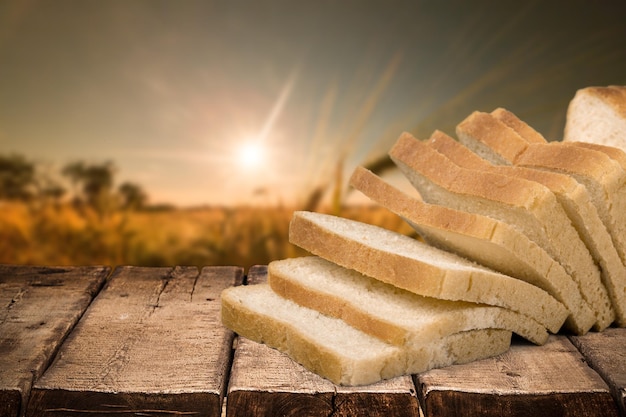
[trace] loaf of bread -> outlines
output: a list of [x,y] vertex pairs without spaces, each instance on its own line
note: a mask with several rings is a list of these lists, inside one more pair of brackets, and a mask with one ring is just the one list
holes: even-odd
[[558,332],[568,315],[568,311],[562,304],[539,287],[494,271],[465,259],[412,238],[377,226],[322,213],[298,211],[293,214],[289,230],[290,242],[316,255],[342,266],[419,295],[455,301],[467,301],[504,307],[528,316],[541,324],[552,332]]
[[518,229],[541,247],[563,266],[574,279],[583,293],[583,297],[596,314],[595,328],[604,329],[614,321],[615,315],[606,290],[602,285],[600,271],[563,208],[549,189],[539,183],[514,176],[485,171],[462,168],[425,143],[405,133],[398,140],[390,152],[391,158],[420,193],[425,201],[496,218]]
[[221,293],[221,318],[223,323],[238,334],[251,340],[262,343],[279,350],[309,370],[339,385],[363,385],[398,376],[422,372],[432,368],[471,361],[504,353],[510,347],[511,331],[498,329],[474,330],[423,340],[421,344],[393,345],[356,329],[342,320],[321,314],[317,311],[299,305],[277,294],[266,283],[246,286],[230,287]]
[[394,345],[419,345],[427,341],[469,330],[484,329],[503,329],[511,331],[538,345],[544,344],[549,336],[545,328],[529,317],[505,308],[466,302],[456,302],[420,296],[385,283],[315,256],[308,256],[271,262],[268,267],[268,281],[274,292],[301,305],[342,320],[360,330]]
[[626,327],[626,152],[616,147],[626,132],[626,87],[582,89],[570,103],[565,141],[553,144],[507,109],[499,108],[490,113],[475,112],[456,126],[458,141],[438,130],[424,142],[403,133],[388,154],[420,195],[409,196],[366,169],[357,167],[349,183],[372,200],[403,218],[420,236],[416,238],[343,217],[305,211],[294,211],[289,227],[289,241],[315,255],[269,262],[267,283],[229,288],[222,293],[221,321],[241,336],[274,347],[312,371],[340,385],[364,385],[385,379],[497,355],[509,349],[512,332],[538,345],[563,328],[581,336],[592,328],[600,331],[613,324]]
[[600,87],[594,86],[578,90],[568,106],[563,141],[568,142],[588,142],[601,145],[606,145],[626,150],[626,86],[614,86]]
[[565,325],[571,331],[577,334],[585,334],[596,321],[594,313],[582,296],[576,283],[565,271],[562,266],[547,254],[543,249],[520,232],[506,223],[490,217],[426,203],[399,190],[364,168],[358,167],[351,176],[350,184],[380,205],[397,214],[410,224],[428,243],[472,260],[502,273],[528,282],[541,288],[558,300],[570,311]]
[[[591,254],[595,263],[600,268],[602,283],[594,282],[585,283],[595,287],[603,285],[607,289],[618,323],[623,323],[626,318],[623,290],[621,297],[619,289],[626,288],[626,271],[608,232],[602,222],[586,188],[571,177],[562,173],[517,166],[510,166],[494,165],[483,159],[459,142],[442,133],[434,133],[428,144],[460,166],[471,169],[486,170],[507,175],[515,176],[539,183],[545,186],[553,192],[565,211],[581,239]],[[583,296],[589,293],[590,289],[581,288]],[[506,136],[502,136],[502,140],[506,140]]]

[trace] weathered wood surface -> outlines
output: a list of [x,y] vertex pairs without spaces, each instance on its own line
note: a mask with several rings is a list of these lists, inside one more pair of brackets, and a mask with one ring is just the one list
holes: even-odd
[[[243,338],[238,339],[231,369],[233,334],[221,325],[219,313],[221,289],[242,283],[241,267],[207,267],[200,274],[196,268],[117,268],[110,277],[108,267],[62,267],[0,266],[0,417],[32,416],[113,415],[173,415],[218,416],[225,410],[229,416],[256,415],[403,415],[447,416],[464,415],[519,416],[523,415],[626,416],[626,329],[613,328],[583,336],[552,336],[547,346],[537,347],[516,339],[507,354],[465,365],[459,365],[362,387],[339,387],[301,367],[279,352]],[[266,267],[254,267],[248,276],[251,284],[266,280]],[[228,384],[228,401],[221,405]]]
[[570,338],[574,344],[584,356],[589,365],[600,374],[609,386],[617,402],[623,416],[626,416],[626,329],[609,328],[602,332],[598,333],[589,333],[584,336],[574,336]]
[[[363,387],[340,387],[298,365],[285,355],[275,350],[243,338],[238,338],[232,367],[228,393],[227,416],[353,416],[357,415],[380,416],[419,416],[419,410],[414,386],[410,377],[402,377]],[[251,269],[248,275],[248,285],[266,281],[266,268],[259,266]]]
[[163,416],[171,415],[219,416],[229,367],[233,334],[222,326],[219,317],[219,295],[222,289],[235,284],[242,279],[243,270],[236,267],[207,267],[199,274],[197,268],[186,267],[166,268],[145,268],[123,267],[115,270],[104,289],[98,295],[61,348],[54,362],[33,387],[27,414],[32,416],[123,415]]
[[421,405],[426,416],[465,416],[469,415],[512,416],[544,415],[557,416],[618,416],[618,410],[609,388],[599,375],[587,365],[583,357],[566,336],[552,336],[544,346],[535,346],[517,340],[507,353],[488,359],[426,372],[415,377]]
[[14,417],[22,414],[26,405],[33,380],[41,375],[51,360],[64,339],[78,320],[102,285],[110,270],[105,267],[79,267],[73,268],[16,266],[0,265],[0,416]]

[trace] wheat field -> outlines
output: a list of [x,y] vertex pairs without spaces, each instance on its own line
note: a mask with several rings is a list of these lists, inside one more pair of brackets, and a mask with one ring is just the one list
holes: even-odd
[[[264,265],[274,260],[306,255],[307,253],[288,242],[288,227],[294,209],[283,207],[212,207],[188,209],[173,209],[157,211],[116,211],[103,217],[86,208],[80,210],[68,205],[29,205],[22,203],[0,203],[3,214],[0,218],[0,263],[38,265],[110,265],[162,266],[191,265],[197,266],[224,265],[240,266],[246,269],[254,265]],[[376,225],[407,234],[412,234],[412,229],[399,217],[382,208],[374,206],[342,208],[338,215]]]

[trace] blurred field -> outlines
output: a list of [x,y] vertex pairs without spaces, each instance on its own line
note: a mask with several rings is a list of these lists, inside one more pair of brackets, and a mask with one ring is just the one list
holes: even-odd
[[[123,265],[156,266],[193,265],[200,267],[210,265],[236,265],[248,269],[251,265],[266,264],[273,260],[305,255],[307,253],[288,243],[288,227],[293,210],[285,207],[253,207],[174,209],[155,211],[117,211],[101,216],[88,208],[78,209],[66,204],[39,205],[20,203],[0,203],[0,263],[42,265]],[[377,225],[409,235],[413,231],[400,218],[384,209],[374,206],[344,208],[338,215]]]

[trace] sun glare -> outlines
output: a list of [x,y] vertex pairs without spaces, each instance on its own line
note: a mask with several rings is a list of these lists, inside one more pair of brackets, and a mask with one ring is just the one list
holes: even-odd
[[263,147],[259,143],[250,141],[242,144],[238,150],[238,160],[241,165],[245,168],[254,168],[260,166],[263,161],[264,157],[264,152]]

